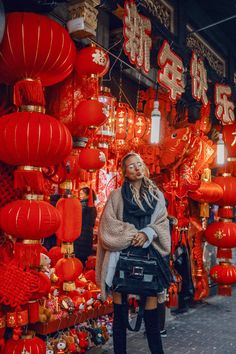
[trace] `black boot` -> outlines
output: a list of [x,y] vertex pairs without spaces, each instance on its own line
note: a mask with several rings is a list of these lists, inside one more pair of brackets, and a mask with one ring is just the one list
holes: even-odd
[[117,354],[127,354],[126,347],[126,324],[124,319],[127,314],[128,317],[128,309],[127,305],[118,304],[114,304],[114,308],[113,327],[113,343],[114,353]]
[[160,325],[158,313],[157,308],[155,309],[149,310],[145,310],[144,313],[144,321],[146,330],[146,334],[148,342],[149,348],[152,354],[164,354],[160,332]]

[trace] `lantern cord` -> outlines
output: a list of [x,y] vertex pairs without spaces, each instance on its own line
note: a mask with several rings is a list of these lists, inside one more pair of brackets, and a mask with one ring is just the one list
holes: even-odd
[[[139,74],[140,72],[139,70],[123,60],[113,53],[108,49],[107,49],[103,46],[93,39],[89,38],[89,40],[97,46],[101,48],[106,52],[124,64],[124,65],[133,70],[137,73]],[[143,77],[154,85],[156,84],[156,82],[142,72],[141,71],[141,76]]]
[[109,71],[108,75],[108,79],[104,79],[102,80],[103,82],[110,81],[111,81],[112,77],[111,79],[111,74],[114,67],[117,61],[119,60],[123,50],[123,47],[121,47],[121,49],[119,53],[117,58],[116,58]]
[[206,26],[196,30],[194,30],[188,33],[188,36],[194,33],[197,33],[202,31],[206,29],[208,29],[217,25],[223,23],[232,19],[236,18],[236,15],[232,15],[234,16],[231,16],[227,18],[221,20]]
[[122,89],[119,85],[114,77],[112,77],[112,80],[117,87],[119,89],[120,89],[121,92],[124,97],[132,109],[134,111],[135,111],[134,107],[132,105]]

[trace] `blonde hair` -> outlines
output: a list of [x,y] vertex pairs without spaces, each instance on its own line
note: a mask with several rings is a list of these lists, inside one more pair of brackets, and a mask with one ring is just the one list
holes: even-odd
[[129,158],[133,156],[138,158],[143,165],[145,170],[145,174],[143,178],[141,186],[140,191],[136,188],[130,183],[130,187],[133,197],[134,202],[139,206],[139,208],[145,211],[145,209],[142,204],[141,199],[142,197],[151,208],[153,199],[158,200],[158,189],[156,185],[148,178],[149,174],[149,171],[141,156],[135,152],[131,151],[124,156],[121,161],[121,167],[123,176],[125,177],[126,169],[126,162]]

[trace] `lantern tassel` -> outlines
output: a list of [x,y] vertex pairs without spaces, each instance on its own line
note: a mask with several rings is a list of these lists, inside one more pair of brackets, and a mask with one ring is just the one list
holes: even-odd
[[30,188],[30,191],[36,194],[43,194],[45,188],[44,183],[44,178],[41,171],[37,170],[22,170],[18,169],[14,171],[14,188],[17,189],[24,191]]
[[94,207],[93,193],[92,184],[90,186],[89,192],[88,203],[88,207]]
[[26,80],[21,80],[17,82],[14,86],[14,90],[13,99],[14,103],[17,107],[33,105],[34,106],[45,106],[45,99],[42,85],[40,80],[24,79]]
[[218,285],[218,295],[225,296],[232,296],[232,286],[230,285]]
[[232,257],[232,251],[231,249],[223,248],[218,248],[217,251],[217,258],[224,258],[231,259]]
[[200,203],[200,217],[210,218],[209,217],[209,204],[206,202],[202,203]]
[[30,244],[20,242],[16,242],[15,245],[15,259],[16,259],[19,266],[23,268],[34,267],[39,267],[40,265],[40,253],[43,253],[43,249],[41,244],[40,243],[34,244],[36,243],[28,243]]

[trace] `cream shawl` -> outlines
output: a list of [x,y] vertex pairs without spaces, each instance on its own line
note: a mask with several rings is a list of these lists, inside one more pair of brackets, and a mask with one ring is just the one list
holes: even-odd
[[[105,299],[107,295],[105,289],[105,282],[110,255],[110,252],[116,251],[120,251],[130,246],[133,237],[138,231],[135,226],[126,222],[123,222],[123,199],[121,193],[121,188],[118,188],[110,193],[108,199],[101,216],[98,233],[98,241],[96,265],[96,280],[101,289],[103,299]],[[170,241],[169,222],[167,218],[167,212],[165,207],[163,195],[159,190],[158,203],[160,203],[159,211],[154,221],[147,226],[154,230],[156,236],[152,243],[155,248],[164,256],[170,253]]]

